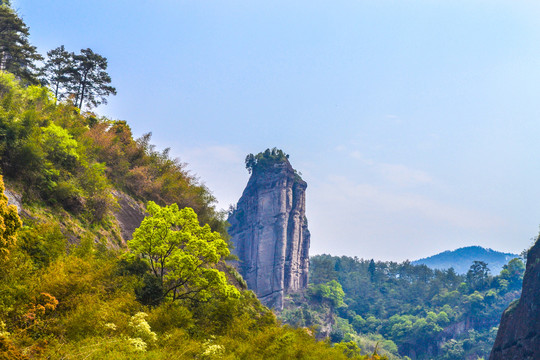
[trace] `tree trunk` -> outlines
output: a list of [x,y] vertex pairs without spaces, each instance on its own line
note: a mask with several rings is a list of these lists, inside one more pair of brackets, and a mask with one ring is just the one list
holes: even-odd
[[80,97],[80,102],[79,109],[82,110],[83,101],[84,99],[84,95],[86,87],[87,73],[85,73],[84,76],[82,83],[82,87]]
[[55,95],[55,105],[57,104],[58,100],[59,83],[59,81],[56,82]]

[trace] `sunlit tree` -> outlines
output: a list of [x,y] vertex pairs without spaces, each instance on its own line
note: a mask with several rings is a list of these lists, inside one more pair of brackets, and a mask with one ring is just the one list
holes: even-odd
[[149,214],[135,231],[132,239],[128,244],[133,254],[139,256],[149,264],[151,274],[158,282],[162,290],[162,298],[168,298],[172,300],[183,299],[207,300],[213,292],[235,297],[239,294],[237,289],[233,286],[228,284],[225,274],[216,267],[221,258],[230,254],[226,243],[217,232],[212,232],[208,225],[200,226],[195,212],[190,208],[179,209],[176,204],[161,207],[153,202],[149,202],[147,208]]

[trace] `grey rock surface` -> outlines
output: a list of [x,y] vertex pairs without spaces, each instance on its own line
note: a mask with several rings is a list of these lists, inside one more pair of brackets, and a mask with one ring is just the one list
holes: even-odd
[[528,252],[526,270],[523,281],[522,295],[518,302],[512,303],[509,307],[503,314],[502,318],[493,348],[489,360],[536,360],[540,359],[540,238],[536,243]]
[[8,199],[8,205],[15,205],[17,208],[18,213],[20,214],[23,212],[22,201],[22,196],[13,190],[6,187],[4,193]]
[[113,215],[118,222],[120,228],[123,241],[126,242],[132,239],[132,235],[135,229],[139,227],[146,214],[146,212],[143,205],[139,203],[130,196],[118,190],[113,190],[112,193],[118,203],[118,208],[116,208]]
[[285,293],[305,288],[308,283],[310,235],[305,214],[305,192],[307,185],[294,170],[288,161],[285,160],[254,170],[234,212],[228,217],[231,224],[229,231],[234,247],[233,253],[238,256],[239,260],[236,266],[247,283],[249,289],[254,291],[264,305],[279,310],[283,309],[283,297]]

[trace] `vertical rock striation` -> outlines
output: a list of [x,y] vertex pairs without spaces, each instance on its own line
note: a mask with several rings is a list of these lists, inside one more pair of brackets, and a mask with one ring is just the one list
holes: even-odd
[[263,304],[279,310],[283,309],[283,295],[288,292],[306,288],[308,281],[310,236],[305,215],[305,192],[307,185],[294,170],[285,156],[278,159],[263,159],[257,165],[252,167],[252,174],[235,210],[228,219],[231,224],[229,231],[235,248],[232,252],[239,257],[237,268],[247,282],[248,287],[255,292]]
[[540,359],[540,237],[529,251],[527,258],[526,270],[523,281],[522,295],[518,302],[511,304],[503,314],[495,342],[489,360],[536,360]]

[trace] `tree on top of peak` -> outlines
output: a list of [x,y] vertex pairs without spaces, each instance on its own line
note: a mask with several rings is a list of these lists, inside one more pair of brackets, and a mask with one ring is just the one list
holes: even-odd
[[246,168],[250,174],[256,168],[267,166],[271,164],[288,161],[289,155],[282,150],[275,147],[271,149],[267,148],[264,152],[261,152],[255,155],[251,154],[251,153],[247,155],[245,160]]

